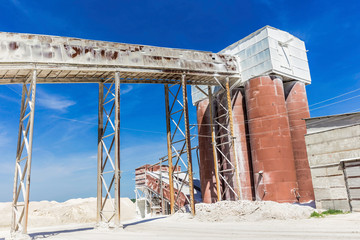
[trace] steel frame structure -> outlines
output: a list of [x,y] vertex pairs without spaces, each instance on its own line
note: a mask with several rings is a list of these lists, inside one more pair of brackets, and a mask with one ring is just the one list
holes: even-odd
[[17,145],[16,160],[13,193],[11,232],[12,235],[19,232],[26,234],[27,232],[29,205],[30,181],[31,169],[32,153],[33,139],[34,119],[35,107],[36,89],[37,71],[33,70],[31,75],[26,80],[23,84],[21,104],[20,117],[19,129]]
[[[188,182],[190,193],[190,199],[186,198],[190,205],[190,210],[192,215],[195,215],[195,206],[192,163],[192,150],[196,149],[191,147],[191,140],[188,110],[187,87],[186,75],[182,75],[181,83],[171,85],[165,84],[165,99],[167,134],[168,160],[169,170],[170,200],[170,210],[172,215],[175,211],[175,208],[183,186],[186,181]],[[181,165],[185,167],[184,172],[187,175],[181,180],[176,173],[181,173],[178,171],[176,172],[172,170],[176,168]],[[174,182],[177,186],[178,191],[175,194],[174,187]],[[174,157],[175,163],[172,162]],[[182,123],[184,127],[181,127]]]
[[[168,208],[167,205],[168,203],[170,206],[170,201],[164,198],[163,191],[163,185],[162,176],[163,172],[162,169],[164,158],[161,158],[159,163],[153,165],[149,167],[152,167],[158,165],[160,166],[159,171],[160,169],[159,177],[160,193],[159,193],[148,187],[148,180],[146,176],[147,174],[147,169],[145,169],[144,176],[145,176],[144,180],[144,184],[139,185],[135,184],[135,190],[136,208],[139,209],[138,204],[138,199],[142,199],[145,200],[145,204],[147,205],[148,204],[150,208],[150,214],[153,215],[153,207],[154,201],[155,199],[159,200],[159,207],[161,211],[161,214],[164,215],[169,214]],[[146,210],[146,205],[145,208]]]
[[209,85],[206,93],[202,88],[198,88],[202,93],[208,97],[209,101],[209,105],[211,136],[206,137],[211,137],[214,163],[214,168],[216,183],[217,201],[226,200],[238,200],[242,198],[239,171],[237,149],[234,134],[234,125],[232,109],[231,95],[231,91],[229,79],[227,77],[225,84],[225,86],[219,82],[222,89],[215,94]]
[[[120,72],[113,72],[113,74],[108,73],[99,83],[98,128],[97,213],[97,225],[120,228],[122,226],[120,222],[120,81]],[[196,149],[191,147],[191,142],[196,136],[189,134],[193,126],[189,122],[186,75],[182,74],[181,81],[177,81],[173,84],[164,84],[165,90],[166,123],[167,127],[167,146],[168,152],[167,159],[161,159],[161,165],[167,161],[169,166],[170,210],[172,215],[179,206],[177,202],[182,189],[185,183],[189,185],[189,198],[185,196],[190,205],[190,212],[195,215],[195,206],[192,161],[192,151]],[[11,230],[12,234],[19,233],[27,234],[27,228],[32,150],[35,103],[37,70],[33,70],[24,83],[21,104],[20,119],[15,172],[12,212],[12,225]],[[236,150],[234,136],[229,83],[228,78],[225,85],[221,85],[226,93],[227,104],[223,103],[221,94],[214,96],[209,85],[207,95],[210,101],[213,147],[214,158],[218,196],[219,201],[225,199],[224,195],[230,192],[238,199],[242,196],[239,191],[241,191],[239,182],[236,189],[232,180],[235,174],[239,180]],[[214,101],[223,109],[224,113],[221,117],[226,119],[226,121],[215,116]],[[177,175],[185,172],[187,177],[181,178]],[[179,166],[184,168],[180,171],[174,171]],[[223,146],[232,151],[225,151]],[[173,191],[175,184],[177,191]],[[20,195],[24,199],[21,203]],[[235,159],[235,165],[231,159]],[[155,194],[149,190],[149,194]],[[162,196],[159,196],[164,201]]]
[[[104,223],[109,224],[114,221],[114,227],[121,227],[120,220],[120,78],[122,83],[143,83],[164,84],[167,104],[168,158],[170,168],[171,184],[181,184],[172,168],[172,160],[175,159],[175,166],[180,163],[186,166],[191,192],[189,201],[192,213],[195,214],[192,172],[191,140],[186,85],[217,85],[227,77],[231,78],[233,83],[239,79],[240,73],[238,58],[232,55],[221,54],[183,49],[174,49],[140,45],[116,43],[52,36],[24,34],[18,33],[0,33],[0,44],[3,48],[0,58],[0,84],[23,84],[16,158],[12,212],[11,233],[27,233],[31,167],[35,105],[36,84],[42,83],[99,83],[98,149],[97,194],[97,224]],[[175,202],[174,189],[172,189],[172,213],[174,212]],[[179,104],[181,111],[175,110],[174,103]],[[172,97],[176,99],[171,104],[171,111],[169,102]],[[180,121],[176,120],[176,113],[180,114]],[[178,87],[176,95],[172,94],[175,87]],[[181,136],[183,140],[178,139],[177,134]],[[177,143],[181,145],[179,149]]]
[[[97,184],[97,223],[99,224],[104,223],[109,224],[114,217],[115,227],[121,227],[120,220],[120,72],[115,72],[114,77],[107,79],[102,83],[99,83],[99,103],[98,134],[98,161]],[[110,203],[110,209],[105,208],[108,199]]]

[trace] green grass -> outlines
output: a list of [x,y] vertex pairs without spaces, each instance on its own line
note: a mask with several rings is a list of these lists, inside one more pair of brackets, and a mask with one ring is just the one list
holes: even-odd
[[315,211],[311,213],[310,217],[318,217],[316,218],[324,217],[322,214]]
[[343,214],[345,213],[341,210],[329,209],[329,210],[322,212],[322,214],[327,215],[332,215]]
[[329,210],[319,213],[315,211],[310,215],[310,217],[314,217],[318,218],[327,216],[328,215],[332,215],[345,214],[348,212],[343,212],[342,210],[330,209]]

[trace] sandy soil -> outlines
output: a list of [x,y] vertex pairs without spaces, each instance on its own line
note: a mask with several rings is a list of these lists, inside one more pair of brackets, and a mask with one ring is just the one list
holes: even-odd
[[[94,207],[95,199],[75,199],[64,203],[42,202],[32,204],[30,220],[41,223],[43,227],[37,227],[35,223],[30,222],[29,233],[32,239],[57,239],[65,240],[100,239],[104,240],[117,239],[186,239],[264,239],[268,240],[279,239],[360,239],[360,213],[343,214],[324,218],[308,218],[309,214],[314,209],[270,202],[223,202],[211,205],[203,204],[197,205],[197,216],[192,218],[190,214],[176,214],[170,217],[161,217],[139,220],[125,220],[124,217],[134,216],[134,204],[126,200],[122,200],[124,216],[122,222],[125,228],[115,231],[100,229],[94,229],[95,218],[91,215],[88,220],[83,220],[87,215],[95,213]],[[0,228],[0,240],[9,236],[9,228]],[[1,222],[5,215],[3,211],[6,204],[0,204]],[[55,211],[58,215],[56,220],[50,218]],[[93,209],[90,212],[89,207]],[[125,205],[126,201],[129,205]]]
[[[96,221],[96,198],[86,198],[84,199],[72,199],[65,202],[48,201],[30,202],[29,213],[29,228],[34,227],[51,226],[78,223],[92,223]],[[128,198],[121,198],[121,220],[123,221],[136,218],[135,209],[135,204]],[[0,229],[6,229],[10,227],[11,217],[11,203],[7,202],[8,203],[0,203],[0,211],[1,215],[0,220]],[[106,209],[112,209],[109,200],[106,205]]]
[[[124,223],[124,229],[117,231],[101,231],[93,229],[93,224],[79,225],[57,226],[42,228],[32,228],[29,232],[32,239],[67,240],[100,239],[104,240],[117,239],[147,239],[151,240],[160,239],[205,239],[209,240],[214,239],[262,239],[266,240],[279,239],[292,239],[296,240],[305,239],[360,239],[360,213],[353,213],[344,215],[330,216],[325,218],[317,219],[285,220],[271,220],[251,222],[252,221],[236,222],[201,222],[195,219],[183,218],[182,222],[172,218],[156,218]],[[0,238],[1,240],[9,233],[0,231]]]
[[[314,210],[313,208],[307,206],[303,206],[286,203],[279,203],[271,201],[249,201],[244,200],[240,201],[223,201],[212,204],[204,204],[206,203],[196,204],[196,220],[210,222],[221,222],[244,221],[280,220],[300,219],[304,219],[308,218]],[[182,214],[176,214],[172,218],[182,219]]]

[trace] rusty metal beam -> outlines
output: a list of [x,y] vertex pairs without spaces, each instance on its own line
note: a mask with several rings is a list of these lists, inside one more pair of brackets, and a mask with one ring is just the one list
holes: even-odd
[[208,86],[208,90],[209,108],[209,114],[211,131],[212,147],[213,151],[214,167],[214,171],[216,180],[217,200],[217,201],[221,201],[221,192],[219,176],[218,169],[218,162],[216,146],[215,129],[215,127],[213,119],[213,110],[214,112],[213,105],[213,97],[212,90],[210,86]]
[[227,77],[225,86],[226,90],[226,94],[229,119],[230,130],[231,144],[232,147],[230,149],[232,154],[233,160],[235,163],[234,165],[236,178],[237,184],[238,189],[237,190],[238,199],[241,199],[242,194],[241,193],[241,186],[239,172],[239,165],[237,151],[235,138],[234,129],[234,124],[232,108],[231,96],[230,83],[229,79]]
[[167,145],[168,157],[169,173],[170,203],[170,213],[173,214],[175,213],[175,206],[173,177],[173,164],[172,159],[173,155],[172,153],[171,132],[171,122],[170,115],[169,94],[169,88],[168,84],[164,84],[165,92],[165,106],[166,118],[167,138]]
[[182,77],[182,83],[183,103],[184,116],[185,132],[185,136],[186,146],[188,165],[189,186],[190,198],[190,206],[192,215],[195,215],[195,206],[194,191],[193,178],[192,161],[191,146],[190,135],[189,120],[188,107],[187,86],[186,81],[186,77],[184,74]]
[[[2,57],[0,58],[0,76],[13,79],[13,82],[21,81],[21,76],[25,72],[17,70],[38,68],[38,71],[48,69],[39,78],[46,77],[44,78],[51,79],[55,82],[60,82],[67,79],[57,75],[53,70],[74,70],[75,74],[71,77],[80,81],[87,81],[85,80],[94,74],[88,71],[96,71],[100,70],[109,72],[140,73],[147,75],[154,73],[159,73],[171,77],[180,77],[184,73],[188,75],[197,74],[200,76],[199,82],[194,84],[200,85],[204,76],[226,76],[239,75],[240,70],[237,56],[184,49],[176,49],[150,46],[109,42],[53,36],[36,35],[16,33],[8,33],[0,32],[0,44],[2,47]],[[2,73],[1,68],[6,71],[11,70],[5,74]]]

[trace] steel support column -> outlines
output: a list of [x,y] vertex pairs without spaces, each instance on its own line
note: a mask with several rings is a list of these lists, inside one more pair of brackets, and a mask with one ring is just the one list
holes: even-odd
[[98,145],[97,166],[97,212],[96,217],[98,225],[102,220],[101,212],[102,210],[102,194],[103,190],[102,185],[102,180],[101,176],[102,176],[103,154],[102,138],[103,136],[103,110],[104,98],[103,100],[104,94],[104,84],[101,82],[99,85],[98,107]]
[[217,201],[221,201],[221,193],[219,176],[218,171],[218,162],[216,146],[215,129],[215,127],[213,119],[214,110],[213,105],[213,95],[212,91],[211,86],[208,86],[208,90],[209,106],[209,112],[210,122],[211,132],[212,146],[214,162],[214,171],[216,180],[217,200]]
[[[170,86],[165,84],[165,99],[166,111],[167,133],[168,152],[170,197],[170,203],[171,213],[174,213],[176,207],[178,210],[182,204],[186,203],[190,204],[191,214],[195,214],[195,204],[193,180],[192,159],[192,152],[195,148],[191,148],[191,140],[196,138],[190,135],[190,128],[188,114],[188,107],[185,75],[183,75],[180,83],[177,83]],[[184,185],[189,185],[189,196],[188,196],[182,192]],[[172,124],[174,127],[170,128]],[[183,167],[186,169],[181,169]]]
[[165,99],[166,117],[167,137],[167,142],[168,162],[169,176],[170,206],[170,213],[173,214],[175,213],[175,201],[174,194],[173,173],[173,164],[172,157],[171,132],[171,121],[169,99],[169,88],[168,84],[164,84],[165,90]]
[[211,133],[212,143],[214,162],[214,166],[216,181],[217,201],[226,200],[236,200],[241,199],[241,190],[237,151],[234,133],[233,118],[231,96],[231,90],[229,80],[227,77],[225,85],[218,83],[223,88],[214,95],[210,86],[208,86],[208,93],[204,92],[201,88],[197,88],[201,91],[208,97],[209,102]]
[[13,235],[17,233],[23,234],[27,234],[29,200],[30,186],[31,164],[32,158],[33,134],[36,90],[37,71],[33,70],[31,75],[23,84],[19,128],[17,147],[14,183],[13,192],[12,215],[11,234]]
[[120,220],[120,73],[116,72],[113,78],[106,79],[104,82],[99,84],[99,103],[98,150],[98,181],[97,204],[97,224],[104,223],[108,226],[112,226],[112,221],[115,227],[121,227]]
[[186,81],[186,76],[182,74],[182,82],[183,102],[184,119],[185,131],[185,139],[188,164],[188,174],[189,178],[188,183],[189,181],[190,201],[190,206],[192,215],[195,215],[195,208],[194,191],[193,180],[192,159],[191,145],[190,134],[189,120],[188,107],[187,86]]
[[115,174],[114,172],[115,180],[115,224],[120,227],[120,76],[119,72],[116,72],[115,75]]
[[238,199],[241,199],[242,194],[241,191],[241,186],[239,172],[239,164],[238,160],[237,149],[235,140],[234,127],[234,123],[232,109],[231,92],[230,87],[229,78],[226,78],[226,94],[228,109],[230,133],[231,134],[230,139],[231,137],[231,151],[234,163],[235,171],[235,172],[237,184],[238,190],[237,188]]

